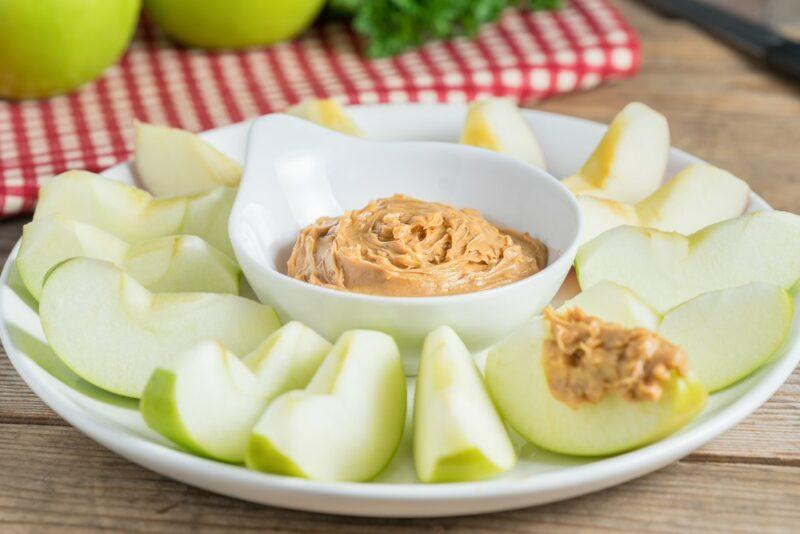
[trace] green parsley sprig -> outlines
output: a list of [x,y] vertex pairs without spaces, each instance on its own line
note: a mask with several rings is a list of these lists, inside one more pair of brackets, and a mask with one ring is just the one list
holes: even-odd
[[561,5],[561,0],[329,0],[329,10],[334,13],[351,17],[354,30],[366,39],[366,53],[372,57],[384,57],[394,55],[433,39],[447,39],[459,35],[474,36],[480,26],[497,19],[505,8],[513,6],[531,10],[554,9]]

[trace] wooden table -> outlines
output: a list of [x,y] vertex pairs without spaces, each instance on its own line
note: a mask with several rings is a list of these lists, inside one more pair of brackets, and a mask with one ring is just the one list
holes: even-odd
[[[282,531],[390,531],[451,530],[490,531],[623,530],[646,531],[704,530],[723,531],[800,531],[800,372],[796,372],[768,403],[741,424],[693,454],[671,466],[636,481],[588,496],[541,507],[474,517],[414,520],[385,520],[336,517],[294,512],[246,503],[185,486],[130,463],[89,440],[51,411],[24,385],[5,357],[0,356],[0,531],[39,531],[61,528],[158,531],[223,530],[249,528]],[[669,116],[674,144],[738,174],[777,208],[800,213],[800,100],[797,87],[781,81],[682,22],[663,19],[629,1],[618,2],[645,42],[645,64],[636,79],[590,92],[548,101],[539,108],[606,121],[629,100],[642,100]],[[26,221],[22,219],[0,223],[0,256],[4,260]]]

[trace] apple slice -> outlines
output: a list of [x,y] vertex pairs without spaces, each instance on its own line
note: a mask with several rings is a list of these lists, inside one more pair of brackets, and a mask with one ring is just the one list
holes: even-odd
[[284,113],[319,124],[319,125],[351,136],[362,137],[363,135],[361,131],[351,118],[347,116],[343,108],[337,101],[330,99],[308,99],[286,109]]
[[649,197],[634,205],[578,193],[577,197],[584,219],[584,225],[581,243],[587,242],[603,232],[622,225],[642,226],[668,231],[674,231],[688,235],[712,224],[739,216],[746,210],[750,190],[748,185],[728,172],[708,164],[698,163],[686,167]]
[[665,117],[644,104],[633,102],[621,110],[611,123],[601,141],[577,174],[562,181],[575,194],[585,193],[626,203],[635,204],[652,194],[661,184],[666,167],[668,152],[670,144],[669,127]]
[[659,334],[682,347],[688,356],[692,370],[709,391],[716,391],[740,380],[765,364],[783,343],[791,327],[793,315],[793,302],[787,291],[775,285],[755,282],[743,286],[706,293],[684,303],[667,313],[658,328]]
[[580,239],[581,244],[585,243],[599,235],[613,228],[624,225],[639,226],[639,220],[635,208],[631,205],[586,194],[577,194],[576,199],[582,214],[584,222]]
[[268,398],[262,394],[257,378],[237,357],[217,341],[202,341],[197,345],[159,365],[152,374],[145,387],[140,402],[140,410],[147,425],[176,443],[197,454],[228,462],[242,462],[250,431],[267,405]]
[[141,412],[148,426],[180,445],[198,454],[224,461],[243,463],[250,432],[270,400],[283,392],[306,387],[331,345],[312,330],[299,322],[290,322],[275,332],[253,352],[241,361],[218,342],[205,341],[161,365],[154,371],[146,385],[140,404]]
[[640,327],[653,331],[657,330],[662,318],[660,314],[629,289],[614,283],[603,281],[582,292],[565,302],[559,309],[561,311],[576,307],[580,308],[590,315],[594,315],[600,317],[606,321],[621,325],[627,328],[635,328]]
[[243,357],[242,361],[255,373],[259,380],[259,387],[270,399],[289,390],[305,388],[332,347],[330,343],[306,325],[296,321],[291,321],[279,329],[254,351]]
[[593,286],[565,303],[562,310],[577,306],[590,313],[601,315],[605,320],[631,328],[640,326],[659,333],[664,338],[682,347],[686,353],[694,375],[712,392],[724,388],[748,375],[766,363],[782,344],[791,326],[793,315],[793,303],[787,291],[775,285],[756,282],[732,288],[705,293],[674,308],[662,317],[631,290],[605,280]]
[[149,377],[155,368],[203,339],[216,339],[236,353],[244,354],[252,350],[281,324],[272,308],[239,296],[207,293],[173,293],[153,294],[112,263],[88,258],[74,258],[62,263],[47,277],[41,295],[39,310],[43,330],[50,345],[63,362],[82,378],[103,389],[125,396],[139,398]]
[[580,247],[575,262],[576,271],[581,288],[588,288],[603,280],[615,282],[631,289],[657,310],[662,313],[702,293],[746,284],[755,281],[767,282],[789,289],[800,277],[800,216],[778,211],[760,211],[709,226],[687,237],[680,234],[627,226],[613,228]]
[[343,334],[331,350],[305,390],[288,392],[273,401],[254,428],[247,448],[246,464],[256,470],[320,480],[343,481],[364,481],[374,477],[389,463],[399,445],[405,422],[406,400],[406,382],[397,345],[390,336],[376,331],[354,330]]
[[87,257],[109,261],[121,267],[132,277],[151,291],[164,292],[176,292],[197,291],[238,294],[241,272],[237,264],[197,236],[170,236],[134,245],[130,245],[108,233],[88,224],[56,217],[51,219],[39,219],[24,226],[22,240],[16,261],[16,265],[22,279],[32,296],[38,300],[47,273],[60,262],[73,257]]
[[666,231],[673,231],[688,235],[714,223],[740,216],[746,209],[749,199],[750,189],[748,184],[727,171],[705,163],[698,163],[686,167],[649,197],[637,204],[636,209],[640,226],[650,227]]
[[[486,366],[486,382],[500,412],[513,428],[531,442],[546,449],[565,454],[587,456],[615,454],[643,446],[673,432],[691,420],[705,405],[707,394],[701,382],[691,374],[685,377],[674,375],[665,385],[661,397],[656,401],[630,402],[615,396],[608,396],[596,404],[586,404],[574,409],[554,397],[550,391],[542,362],[542,346],[551,333],[547,321],[537,316],[490,349]],[[606,284],[595,293],[594,287],[565,304],[564,308],[580,305],[584,311],[609,321],[634,326],[649,327],[657,315],[629,291]]]
[[135,148],[134,165],[138,176],[144,186],[154,195],[160,197],[169,197],[183,195],[193,195],[206,192],[221,186],[238,187],[243,167],[193,133],[180,129],[145,123],[137,121],[135,125]]
[[159,237],[182,234],[197,235],[222,252],[232,257],[233,253],[227,233],[227,220],[237,192],[231,188],[220,188],[196,196],[155,199],[146,191],[85,171],[68,171],[56,177],[41,189],[33,220],[58,216],[86,223],[106,231],[129,243],[137,243]]
[[456,333],[450,327],[444,326],[432,332],[425,339],[416,384],[414,407],[414,458],[417,475],[424,482],[451,482],[484,479],[508,470],[515,464],[516,456],[505,427],[496,410],[470,353]]
[[473,103],[469,107],[466,120],[461,134],[460,143],[484,148],[520,159],[544,170],[546,166],[543,154],[539,144],[530,125],[522,115],[516,105],[510,99],[494,98]]

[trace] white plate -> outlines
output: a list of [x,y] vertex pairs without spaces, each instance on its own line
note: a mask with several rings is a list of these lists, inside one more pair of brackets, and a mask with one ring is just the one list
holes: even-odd
[[[67,421],[98,442],[134,462],[172,478],[219,493],[266,504],[311,511],[368,516],[420,517],[471,514],[510,509],[560,500],[618,484],[663,467],[693,451],[752,413],[781,386],[800,359],[800,321],[796,318],[788,342],[773,361],[748,378],[712,396],[702,414],[676,434],[644,448],[610,458],[594,459],[571,458],[542,451],[518,440],[521,461],[513,471],[501,477],[485,482],[426,485],[415,483],[407,439],[392,464],[374,483],[323,483],[269,475],[193,456],[181,451],[148,429],[131,401],[107,394],[79,379],[63,366],[44,341],[34,303],[22,288],[13,266],[17,248],[13,249],[0,278],[0,338],[17,372],[40,398]],[[352,107],[349,112],[371,138],[456,141],[466,108],[455,105],[394,105]],[[600,138],[605,127],[590,121],[535,111],[525,112],[539,135],[551,173],[561,178],[576,170]],[[247,124],[242,123],[204,133],[204,138],[236,159],[243,157]],[[673,149],[669,161],[669,174],[698,159]],[[125,163],[104,172],[107,176],[129,182],[133,177]],[[769,208],[765,202],[752,194],[751,209]]]

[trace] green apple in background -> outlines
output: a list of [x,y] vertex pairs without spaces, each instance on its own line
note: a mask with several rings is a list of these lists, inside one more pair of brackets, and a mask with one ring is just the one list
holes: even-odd
[[0,4],[0,97],[17,99],[45,97],[70,90],[99,76],[103,70],[116,61],[124,51],[133,33],[139,12],[140,0],[1,0]]
[[145,0],[145,7],[148,14],[169,36],[186,45],[207,48],[239,48],[269,44],[294,37],[312,23],[324,4],[323,0]]

